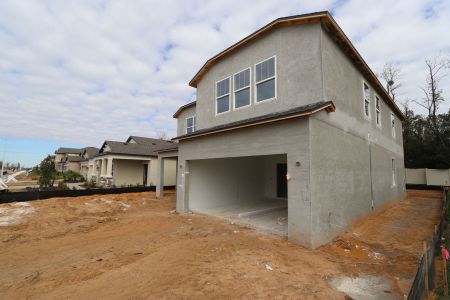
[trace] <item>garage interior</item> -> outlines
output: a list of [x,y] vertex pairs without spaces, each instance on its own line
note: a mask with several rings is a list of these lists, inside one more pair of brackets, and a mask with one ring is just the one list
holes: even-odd
[[257,156],[195,160],[190,160],[189,199],[189,209],[196,213],[210,215],[226,219],[234,223],[283,236],[287,236],[288,230],[288,218],[287,183],[286,177],[287,171],[287,154],[278,154],[277,155]]

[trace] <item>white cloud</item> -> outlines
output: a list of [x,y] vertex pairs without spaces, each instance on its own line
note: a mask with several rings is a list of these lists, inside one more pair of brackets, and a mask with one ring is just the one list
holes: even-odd
[[[165,130],[169,136],[174,136],[176,124],[171,116],[180,105],[192,100],[195,90],[187,85],[189,81],[207,59],[267,23],[278,17],[329,9],[333,9],[334,17],[375,72],[379,71],[386,61],[392,61],[401,65],[403,72],[402,98],[421,98],[419,87],[424,83],[424,59],[450,47],[450,1],[395,1],[381,0],[374,2],[353,0],[343,1],[281,1],[270,0],[261,2],[236,0],[210,1],[198,0],[190,1],[0,1],[0,134],[14,137],[53,140],[99,146],[103,140],[123,140],[130,134],[151,136]],[[441,82],[448,102],[443,108],[448,110],[450,99],[450,76]]]

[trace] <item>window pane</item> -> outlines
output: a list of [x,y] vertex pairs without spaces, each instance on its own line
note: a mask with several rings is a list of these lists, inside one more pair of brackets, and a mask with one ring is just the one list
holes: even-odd
[[255,70],[256,77],[256,81],[260,81],[261,79],[261,64],[257,64],[259,65],[256,65]]
[[193,133],[193,128],[192,127],[188,127],[187,130],[187,134]]
[[193,118],[188,118],[187,121],[187,127],[192,127],[193,125]]
[[251,104],[250,103],[250,88],[248,88],[239,91],[235,93],[235,107],[237,108]]
[[267,61],[268,69],[268,77],[273,77],[275,74],[275,58],[272,58]]
[[225,96],[223,97],[218,99],[217,102],[217,113],[220,113],[225,112],[229,110],[229,96]]
[[234,90],[237,90],[245,87],[250,85],[250,68],[239,73],[234,75]]
[[268,99],[274,98],[275,96],[275,79],[274,79],[258,84],[256,88],[257,90],[257,101],[259,102]]
[[275,58],[271,58],[271,59],[265,61],[257,65],[256,65],[255,69],[256,77],[256,81],[258,82],[271,77],[275,76]]
[[217,83],[217,97],[219,97],[221,96],[229,93],[229,78],[227,78]]

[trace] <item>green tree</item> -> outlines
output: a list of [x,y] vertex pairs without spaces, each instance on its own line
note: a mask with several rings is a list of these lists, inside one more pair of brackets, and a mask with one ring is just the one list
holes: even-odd
[[40,188],[52,188],[54,184],[57,174],[53,158],[49,155],[40,163],[39,170],[40,177],[39,178],[39,184]]

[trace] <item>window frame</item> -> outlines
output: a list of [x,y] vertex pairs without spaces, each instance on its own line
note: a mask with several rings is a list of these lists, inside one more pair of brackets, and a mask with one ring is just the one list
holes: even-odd
[[[379,128],[383,127],[380,125],[382,124],[381,113],[381,100],[379,96],[377,95],[375,95],[375,119],[377,127]],[[379,104],[378,108],[377,106],[377,101]]]
[[[363,82],[362,86],[363,96],[362,98],[363,102],[363,115],[366,119],[370,121],[371,119],[371,111],[370,107],[371,99],[371,89],[368,83],[364,81]],[[365,90],[365,86],[367,86],[369,94],[368,101],[368,113],[367,115],[365,109],[366,105],[366,99]]]
[[396,139],[396,127],[395,116],[393,112],[391,112],[390,125],[391,130],[391,134],[392,138]]
[[[248,67],[243,69],[237,72],[232,75],[233,80],[233,89],[232,87],[233,93],[233,101],[232,99],[233,106],[233,110],[238,110],[243,109],[247,107],[251,106],[252,102],[252,67],[250,66]],[[249,70],[250,74],[249,75],[249,85],[246,87],[241,88],[237,90],[235,90],[234,80],[234,76],[246,70]],[[249,104],[247,105],[236,108],[236,100],[235,93],[243,90],[248,88],[249,90]]]
[[[232,92],[231,94],[232,88],[232,83],[231,76],[229,76],[215,82],[215,116],[222,115],[228,113],[232,110],[231,101],[232,103]],[[229,80],[229,89],[228,94],[227,94],[221,95],[219,98],[217,95],[217,84],[227,79]],[[226,96],[228,95],[229,98],[228,103],[229,107],[227,111],[221,112],[219,114],[218,110],[218,106],[217,103],[219,99],[224,97]]]
[[[277,99],[277,59],[276,55],[274,55],[254,64],[253,66],[254,74],[254,104],[256,105],[273,101]],[[269,60],[271,59],[274,58],[274,76],[257,82],[256,77],[256,66]],[[274,84],[275,90],[274,97],[260,101],[257,101],[257,85],[262,83],[274,79]]]
[[391,183],[391,187],[396,187],[397,185],[397,168],[396,161],[395,157],[391,157],[391,170],[392,174]]
[[[195,116],[190,116],[185,118],[186,122],[186,131],[185,129],[186,134],[191,134],[195,132],[196,130],[196,116],[194,115]],[[193,119],[193,123],[192,127],[191,125],[192,131],[191,133],[188,133],[188,128],[191,128],[188,125],[188,121],[189,119]]]

